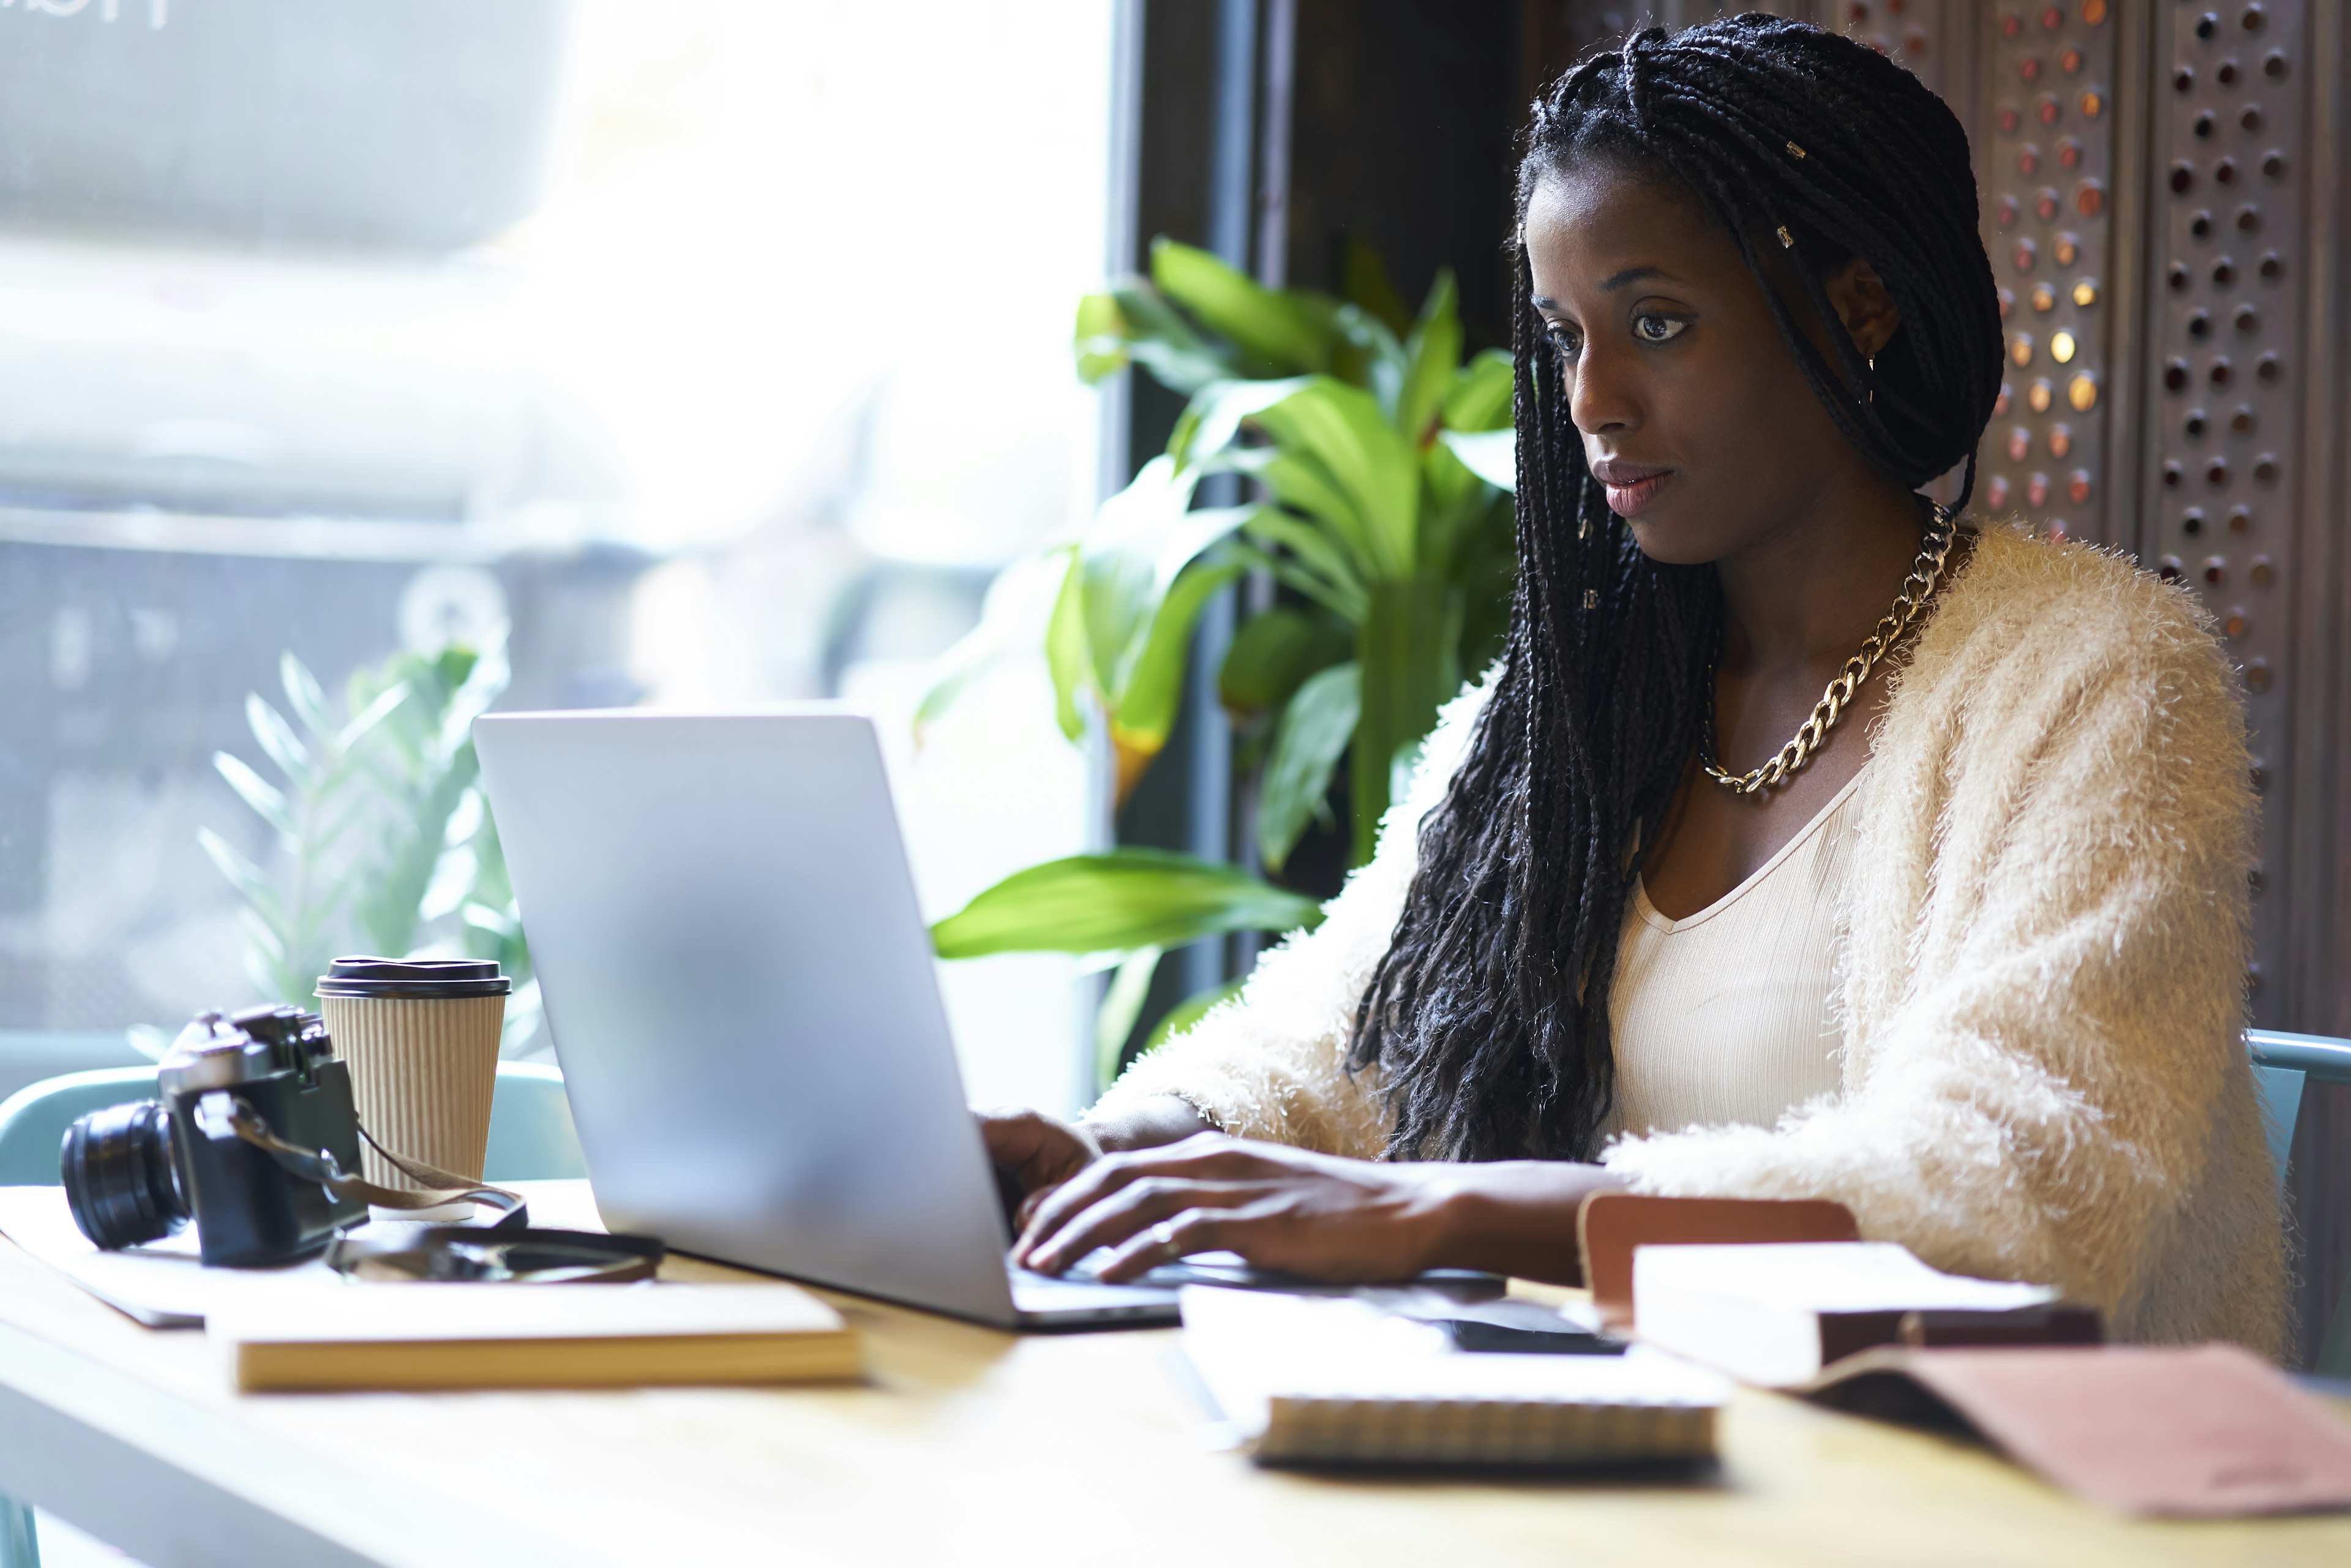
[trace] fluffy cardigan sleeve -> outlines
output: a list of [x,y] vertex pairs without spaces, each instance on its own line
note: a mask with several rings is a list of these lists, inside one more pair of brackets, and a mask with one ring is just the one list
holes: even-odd
[[[2225,1336],[2272,1350],[2283,1331],[2283,1265],[2276,1205],[2241,1035],[2254,802],[2233,674],[2188,597],[2112,557],[1996,529],[1984,534],[1897,679],[1863,787],[1860,848],[1841,922],[1842,1092],[1773,1126],[1698,1127],[1617,1140],[1602,1157],[1639,1190],[1667,1194],[1833,1197],[1853,1207],[1866,1236],[1902,1241],[1932,1264],[1969,1273],[2049,1281],[2104,1308],[2120,1338]],[[1341,1067],[1353,1009],[1402,904],[1416,828],[1465,741],[1472,695],[1451,714],[1414,797],[1317,932],[1270,956],[1239,999],[1132,1071],[1113,1094],[1177,1093],[1228,1131],[1355,1155],[1376,1154],[1382,1125],[1375,1088]]]

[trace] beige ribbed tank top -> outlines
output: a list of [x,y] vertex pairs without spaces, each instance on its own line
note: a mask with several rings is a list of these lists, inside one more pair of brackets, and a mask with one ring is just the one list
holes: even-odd
[[1837,907],[1850,866],[1855,800],[1866,765],[1828,805],[1756,873],[1712,906],[1678,921],[1661,915],[1637,883],[1625,917],[1611,1001],[1616,1099],[1603,1136],[1736,1124],[1772,1126],[1784,1113],[1840,1089],[1837,1029],[1831,1017]]

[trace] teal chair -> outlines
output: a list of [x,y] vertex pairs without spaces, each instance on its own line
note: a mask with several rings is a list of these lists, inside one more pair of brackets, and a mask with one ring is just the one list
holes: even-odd
[[[2252,1030],[2247,1035],[2267,1138],[2280,1192],[2283,1192],[2291,1147],[2304,1090],[2310,1081],[2351,1084],[2351,1040]],[[2351,1379],[2351,1270],[2346,1271],[2314,1368],[2320,1376]]]
[[[31,1085],[0,1103],[0,1185],[58,1185],[60,1149],[66,1131],[80,1115],[109,1106],[152,1097],[155,1092],[155,1069],[147,1066],[70,1073]],[[498,1065],[484,1178],[495,1182],[581,1177],[586,1172],[559,1071],[553,1066],[503,1061]],[[0,1568],[38,1568],[40,1559],[33,1509],[0,1496]]]
[[[60,1148],[66,1130],[82,1114],[112,1105],[152,1097],[155,1092],[155,1069],[139,1066],[66,1074],[28,1086],[0,1103],[0,1185],[57,1185]],[[586,1175],[559,1070],[543,1064],[502,1062],[498,1066],[485,1172],[486,1181],[574,1178]]]

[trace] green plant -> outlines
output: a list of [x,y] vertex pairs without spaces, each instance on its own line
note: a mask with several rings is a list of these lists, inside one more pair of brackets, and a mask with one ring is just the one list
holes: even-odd
[[[1514,560],[1510,475],[1511,364],[1493,350],[1464,361],[1455,283],[1441,274],[1416,319],[1405,321],[1377,263],[1358,256],[1353,299],[1263,287],[1205,252],[1164,240],[1153,246],[1151,279],[1127,278],[1079,306],[1078,369],[1091,382],[1135,364],[1190,400],[1168,444],[1052,562],[1061,580],[1041,630],[1063,733],[1080,739],[1092,711],[1108,732],[1122,804],[1166,743],[1179,706],[1191,640],[1203,605],[1248,572],[1266,572],[1288,593],[1239,626],[1219,671],[1218,695],[1238,734],[1240,765],[1259,770],[1254,848],[1277,875],[1311,821],[1331,821],[1343,758],[1353,860],[1369,859],[1380,819],[1442,702],[1494,651],[1506,622]],[[1235,868],[1128,850],[1016,873],[935,929],[943,956],[1024,949],[1086,953],[1120,967],[1103,1004],[1100,1033],[1125,1040],[1159,951],[1226,931],[1292,929],[1311,904]],[[946,700],[978,660],[1019,640],[985,620],[925,706]],[[1243,505],[1194,508],[1201,480],[1218,472],[1243,476],[1255,496]],[[1146,938],[1137,934],[1139,904],[1160,912]],[[1120,896],[1105,897],[1099,873],[1116,866]],[[1038,601],[1028,593],[1001,596],[1008,612]],[[965,935],[983,925],[991,945],[975,950]]]
[[201,845],[246,901],[242,919],[248,976],[267,999],[308,1007],[317,977],[335,956],[360,950],[396,956],[461,954],[497,959],[517,984],[507,1009],[507,1050],[520,1049],[536,1030],[539,1015],[528,951],[496,834],[480,788],[470,726],[505,688],[508,679],[502,631],[478,649],[453,645],[430,655],[404,653],[353,674],[339,706],[292,652],[280,655],[283,711],[257,693],[248,695],[245,711],[257,747],[284,779],[275,784],[233,753],[215,753],[214,768],[272,832],[275,852],[265,868],[208,827],[198,831]]

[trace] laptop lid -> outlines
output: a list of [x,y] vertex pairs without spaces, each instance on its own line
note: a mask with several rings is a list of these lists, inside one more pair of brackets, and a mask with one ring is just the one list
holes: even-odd
[[686,1251],[973,1317],[1008,1322],[1014,1313],[1003,1260],[1009,1240],[977,1126],[967,1108],[872,721],[829,704],[754,715],[694,716],[629,711],[496,715],[476,721],[476,746],[600,1210],[613,1228],[653,1232]]

